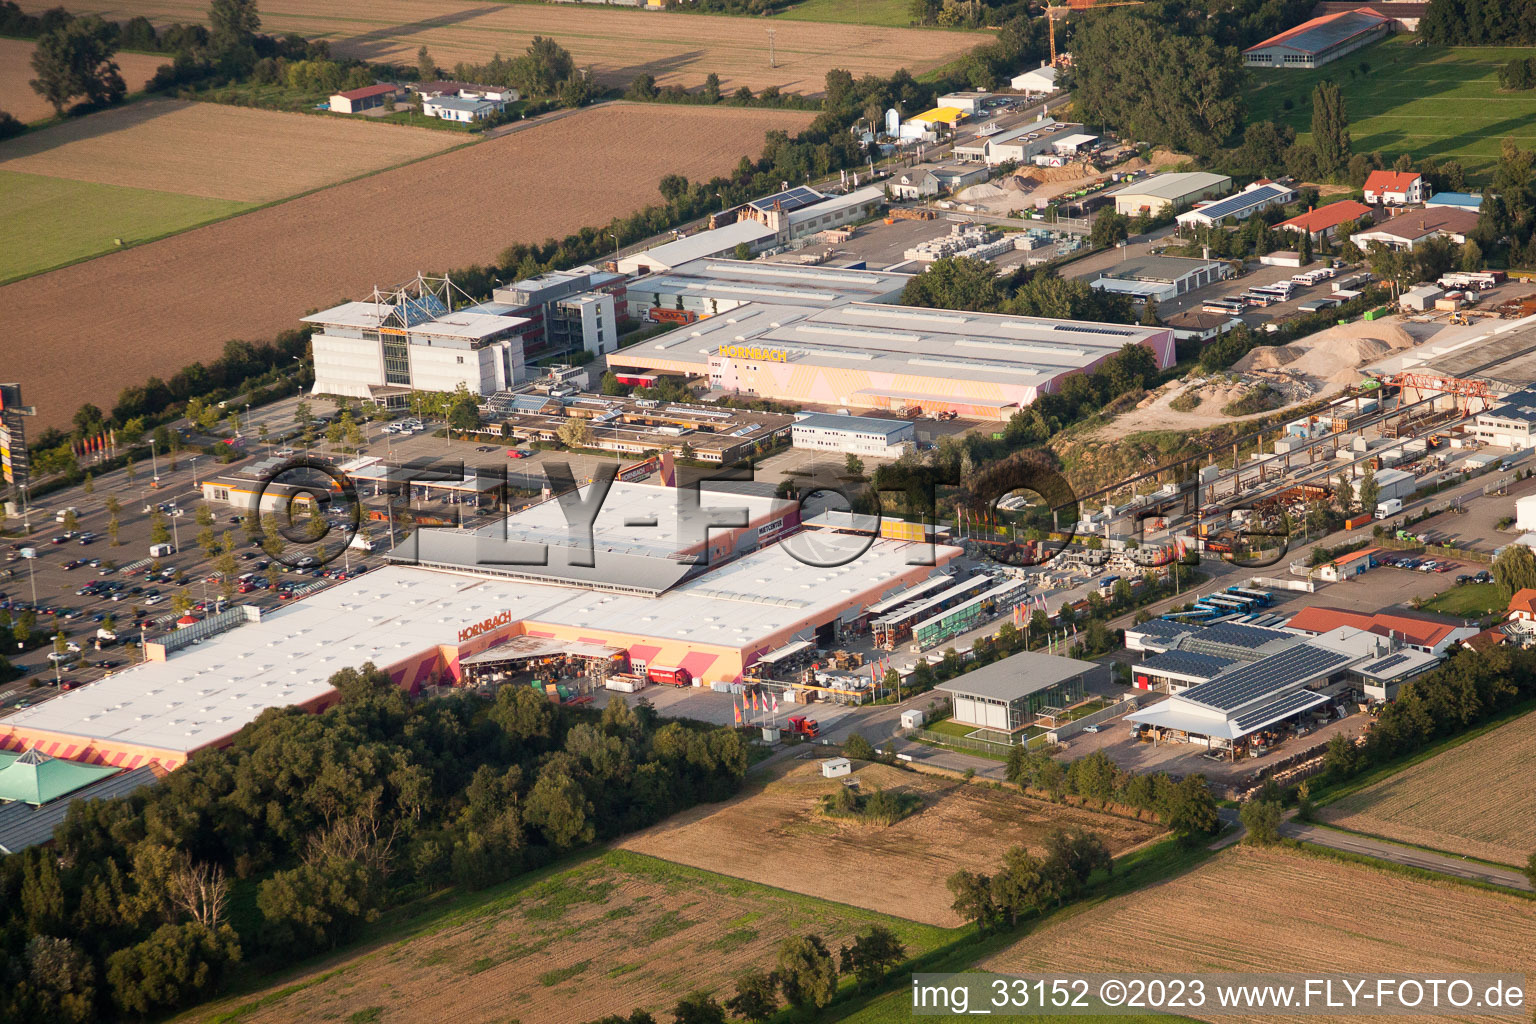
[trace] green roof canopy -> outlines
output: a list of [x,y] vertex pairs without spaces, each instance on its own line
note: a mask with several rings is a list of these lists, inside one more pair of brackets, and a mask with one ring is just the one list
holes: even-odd
[[17,754],[6,751],[0,751],[0,769],[5,768],[19,757]]
[[32,748],[0,769],[0,801],[15,801],[40,806],[65,796],[90,784],[120,771],[118,767],[91,765],[49,756]]

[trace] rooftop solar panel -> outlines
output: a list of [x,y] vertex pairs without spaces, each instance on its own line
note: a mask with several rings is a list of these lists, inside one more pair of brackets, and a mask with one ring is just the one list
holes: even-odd
[[1251,207],[1273,202],[1286,194],[1287,190],[1269,184],[1256,189],[1252,189],[1218,201],[1194,211],[1217,221]]
[[1406,652],[1398,652],[1379,661],[1368,665],[1361,669],[1362,672],[1379,673],[1390,669],[1411,659],[1412,655]]
[[1197,677],[1201,679],[1209,679],[1235,663],[1232,659],[1186,651],[1174,650],[1148,658],[1136,666],[1137,670],[1153,672],[1166,672]]
[[789,190],[759,199],[749,203],[753,208],[764,211],[772,210],[776,202],[783,212],[790,212],[811,205],[822,200],[823,196],[808,187],[798,186]]
[[1272,722],[1326,702],[1330,698],[1307,689],[1286,695],[1245,712],[1234,719],[1233,724],[1240,733],[1259,728]]
[[1248,664],[1188,690],[1181,697],[1220,711],[1231,711],[1316,678],[1337,666],[1351,660],[1348,655],[1307,644],[1301,644],[1282,652]]

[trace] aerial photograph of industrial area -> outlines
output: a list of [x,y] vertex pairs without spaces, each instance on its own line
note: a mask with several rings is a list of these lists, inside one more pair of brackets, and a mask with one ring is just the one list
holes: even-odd
[[897,1024],[927,1020],[1333,1021],[1379,1015],[1487,1024],[1536,1022],[1536,1],[1519,0],[517,0],[0,0],[0,1024]]

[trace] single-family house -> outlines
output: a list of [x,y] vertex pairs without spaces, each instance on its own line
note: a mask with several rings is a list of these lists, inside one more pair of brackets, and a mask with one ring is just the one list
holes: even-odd
[[1377,170],[1369,174],[1363,188],[1364,200],[1367,204],[1401,206],[1422,203],[1430,190],[1419,173],[1410,171],[1404,172]]
[[1278,223],[1275,228],[1300,233],[1305,232],[1314,243],[1335,237],[1339,226],[1350,221],[1359,222],[1361,218],[1372,215],[1371,208],[1354,200],[1345,200],[1312,209],[1307,212]]
[[1443,236],[1459,244],[1464,243],[1478,223],[1479,214],[1465,209],[1448,208],[1420,209],[1402,211],[1367,230],[1357,231],[1352,237],[1355,244],[1363,248],[1373,241],[1379,242],[1394,250],[1412,250],[1434,237]]

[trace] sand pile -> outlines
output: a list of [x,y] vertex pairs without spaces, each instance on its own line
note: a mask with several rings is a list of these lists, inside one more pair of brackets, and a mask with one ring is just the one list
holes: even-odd
[[1384,321],[1362,321],[1334,327],[1287,345],[1255,348],[1232,367],[1241,372],[1282,369],[1318,380],[1333,383],[1353,383],[1358,380],[1358,369],[1390,354],[1413,346],[1416,342],[1400,325]]
[[1014,174],[1006,177],[995,183],[1004,190],[1019,192],[1027,192],[1032,191],[1039,186],[1041,182],[1027,175],[1021,174]]
[[958,194],[958,198],[967,201],[985,201],[1004,197],[1008,195],[1006,191],[991,183],[982,183],[964,189]]

